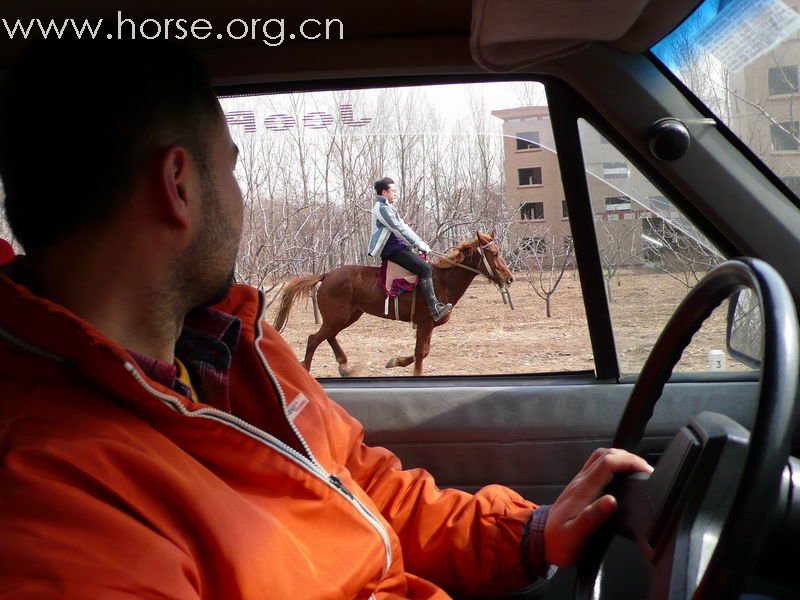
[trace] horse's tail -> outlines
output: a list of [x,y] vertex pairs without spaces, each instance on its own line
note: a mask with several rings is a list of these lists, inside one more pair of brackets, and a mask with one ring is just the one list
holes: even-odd
[[274,321],[274,327],[279,333],[283,330],[288,320],[289,313],[291,309],[300,295],[305,294],[310,296],[315,285],[323,280],[324,275],[305,275],[290,280],[285,286],[281,294],[281,299],[279,308]]

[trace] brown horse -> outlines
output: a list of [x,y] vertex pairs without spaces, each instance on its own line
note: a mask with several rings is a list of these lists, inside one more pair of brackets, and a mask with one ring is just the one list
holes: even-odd
[[[318,282],[317,301],[323,322],[318,332],[309,336],[303,365],[309,371],[316,348],[325,340],[329,342],[339,366],[339,374],[344,377],[353,375],[353,369],[348,367],[346,355],[336,339],[337,334],[354,323],[365,313],[388,319],[396,318],[392,301],[388,315],[384,313],[385,297],[377,267],[346,265],[323,274],[302,276],[289,281],[282,292],[280,307],[274,323],[276,329],[281,332],[287,323],[289,312],[299,295],[311,295]],[[478,232],[475,239],[462,242],[446,255],[433,263],[433,277],[437,296],[440,301],[456,305],[478,273],[487,277],[500,287],[511,285],[513,278],[494,238],[494,232],[487,234]],[[423,359],[428,355],[433,329],[446,323],[455,311],[438,322],[434,322],[424,301],[416,301],[413,320],[417,328],[416,344],[414,356],[398,356],[389,360],[386,367],[407,366],[414,362],[414,375],[421,376]],[[411,321],[411,293],[403,293],[399,299],[400,320]]]

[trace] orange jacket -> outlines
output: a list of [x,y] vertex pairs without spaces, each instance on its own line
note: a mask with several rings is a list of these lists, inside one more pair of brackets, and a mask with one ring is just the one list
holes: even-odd
[[231,369],[231,413],[190,401],[145,376],[125,350],[64,308],[40,298],[0,274],[0,598],[278,598],[446,598],[441,588],[460,594],[495,593],[527,585],[520,563],[520,539],[524,524],[535,506],[504,487],[490,486],[473,495],[453,490],[439,490],[428,473],[420,469],[402,470],[399,460],[388,450],[364,446],[362,426],[331,400],[299,363],[290,348],[264,320],[263,298],[252,288],[237,285],[219,308],[242,319],[242,335]]

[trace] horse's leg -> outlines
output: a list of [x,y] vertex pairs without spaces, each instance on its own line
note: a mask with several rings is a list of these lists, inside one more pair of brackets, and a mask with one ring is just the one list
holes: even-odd
[[385,368],[401,367],[405,367],[411,364],[414,360],[414,356],[413,355],[409,356],[396,356],[389,359],[386,364]]
[[[432,327],[423,326],[417,330],[417,341],[414,355],[406,356],[397,356],[390,359],[386,364],[386,368],[401,367],[406,367],[413,363],[418,363],[415,367],[415,375],[421,374],[421,366],[422,360],[428,355],[430,347],[430,341],[432,334]],[[418,354],[422,357],[417,359]]]
[[[416,349],[415,354],[407,356],[396,356],[389,359],[384,368],[403,367],[408,366],[415,362]],[[420,332],[425,331],[432,332],[432,327],[425,323],[417,323],[417,339],[419,344]],[[430,338],[430,333],[428,333],[428,337]]]
[[430,348],[430,343],[433,327],[418,327],[414,361],[414,376],[422,376],[422,365],[424,358],[428,356]]
[[348,360],[346,355],[335,336],[342,330],[348,327],[357,321],[362,316],[363,312],[361,311],[355,311],[347,323],[327,339],[334,353],[336,360],[339,365],[338,369],[341,377],[348,377],[354,374],[355,369],[348,367]]
[[338,332],[327,323],[327,322],[323,320],[323,324],[317,332],[308,336],[307,346],[304,360],[303,360],[302,364],[305,369],[309,371],[314,354],[318,346],[325,340]]

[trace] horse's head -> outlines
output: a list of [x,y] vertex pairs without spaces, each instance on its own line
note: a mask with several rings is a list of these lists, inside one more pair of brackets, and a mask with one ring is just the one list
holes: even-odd
[[482,255],[483,259],[479,265],[479,270],[492,280],[495,284],[502,288],[510,285],[513,281],[513,277],[498,245],[495,241],[495,230],[488,234],[477,231],[477,251]]

